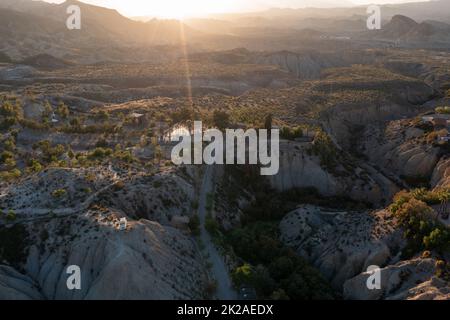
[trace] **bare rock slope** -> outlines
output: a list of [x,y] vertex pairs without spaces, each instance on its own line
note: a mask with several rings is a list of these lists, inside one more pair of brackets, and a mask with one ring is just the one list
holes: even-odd
[[337,212],[305,204],[287,215],[280,224],[281,240],[287,245],[295,249],[297,253],[311,261],[332,284],[336,289],[341,289],[346,280],[351,278],[366,270],[371,265],[385,265],[395,258],[402,244],[401,235],[394,228],[391,222],[389,213],[383,210],[374,212]]

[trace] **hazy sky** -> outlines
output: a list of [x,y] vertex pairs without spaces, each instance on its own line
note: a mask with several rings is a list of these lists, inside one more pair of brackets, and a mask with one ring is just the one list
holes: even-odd
[[[423,1],[425,0],[81,0],[84,2],[116,9],[123,14],[129,16],[157,16],[171,18],[178,18],[194,16],[200,16],[212,13],[218,13],[262,10],[275,7],[298,8],[307,6],[322,7],[348,6],[352,4],[359,5],[373,3],[398,3]],[[48,2],[60,3],[65,1],[64,0],[44,0]]]

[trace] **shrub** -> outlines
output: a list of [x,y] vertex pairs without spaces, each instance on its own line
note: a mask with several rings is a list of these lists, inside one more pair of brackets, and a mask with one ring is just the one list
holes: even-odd
[[115,151],[113,156],[118,160],[128,163],[131,163],[135,161],[134,157],[133,156],[130,151],[126,150],[124,151],[118,150],[120,151]]
[[1,122],[0,123],[0,130],[6,130],[10,128],[16,124],[18,120],[14,117],[5,117],[3,121]]
[[14,154],[12,152],[8,151],[3,151],[0,155],[0,162],[4,163],[9,159],[14,159]]
[[205,220],[205,229],[210,233],[212,237],[215,237],[219,235],[220,233],[220,227],[216,220],[209,214],[208,214]]
[[6,220],[10,222],[11,222],[15,221],[17,217],[15,211],[11,209],[10,209],[7,214],[6,216]]
[[195,215],[190,218],[189,223],[188,225],[192,233],[193,234],[197,236],[200,234],[200,220],[198,216],[199,215]]
[[101,111],[96,112],[94,116],[97,121],[107,121],[110,117],[109,113],[108,112],[104,110],[99,110]]
[[18,117],[20,112],[19,113],[20,106],[16,104],[15,106],[10,103],[12,102],[9,101],[5,101],[0,107],[0,115],[6,117],[11,117],[16,118]]
[[303,137],[303,130],[299,127],[292,127],[294,128],[288,127],[283,127],[280,131],[280,137],[283,139],[291,140],[295,140],[297,138]]
[[319,157],[321,161],[321,165],[329,169],[334,169],[337,164],[337,158],[338,152],[332,140],[327,134],[323,132],[319,132],[315,137],[313,145],[311,150],[313,154]]
[[216,127],[221,130],[222,130],[226,129],[230,127],[230,116],[227,112],[218,110],[215,110],[213,113],[213,122]]
[[412,197],[409,193],[403,192],[395,197],[395,203],[391,205],[391,209],[394,213],[398,224],[404,231],[404,237],[408,240],[408,244],[404,252],[404,256],[411,256],[423,250],[433,250],[442,251],[448,249],[450,242],[450,233],[446,226],[436,219],[436,213],[424,202]]
[[438,107],[434,110],[438,113],[443,114],[450,114],[450,106],[443,106],[442,107]]
[[88,159],[92,160],[99,159],[103,159],[112,155],[113,154],[113,150],[109,148],[105,148],[97,147],[99,148],[95,148],[92,152],[88,154]]
[[35,159],[31,159],[28,165],[28,169],[27,167],[28,172],[40,172],[43,168],[43,166]]
[[52,196],[55,198],[60,199],[66,196],[67,195],[67,191],[64,189],[57,189],[52,192]]
[[0,180],[7,181],[12,181],[17,179],[21,177],[22,174],[20,170],[18,169],[12,169],[12,170],[0,172]]
[[448,229],[440,227],[436,227],[429,235],[423,238],[423,243],[426,249],[432,249],[443,250],[449,246],[450,240],[450,233]]
[[47,100],[44,105],[44,109],[41,115],[42,120],[45,124],[46,123],[50,120],[49,119],[53,112],[53,109],[51,105]]
[[233,271],[231,275],[234,284],[239,287],[245,285],[250,285],[253,281],[253,269],[251,265],[249,264],[244,264]]
[[22,118],[20,120],[19,118],[19,123],[22,127],[27,128],[34,130],[44,130],[49,128],[49,126],[45,124],[38,122],[34,120]]
[[68,117],[70,113],[69,108],[62,102],[57,106],[56,113],[61,119],[66,120]]

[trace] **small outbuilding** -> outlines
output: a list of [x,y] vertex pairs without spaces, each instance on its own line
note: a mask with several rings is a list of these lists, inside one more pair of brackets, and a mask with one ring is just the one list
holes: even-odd
[[125,231],[127,229],[128,223],[126,218],[121,218],[119,221],[118,226],[118,230],[121,231]]

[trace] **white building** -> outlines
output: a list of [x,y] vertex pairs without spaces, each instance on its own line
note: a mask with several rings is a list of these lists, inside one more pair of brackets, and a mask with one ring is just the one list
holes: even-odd
[[118,227],[119,231],[125,231],[127,228],[127,219],[125,218],[121,218],[119,222]]

